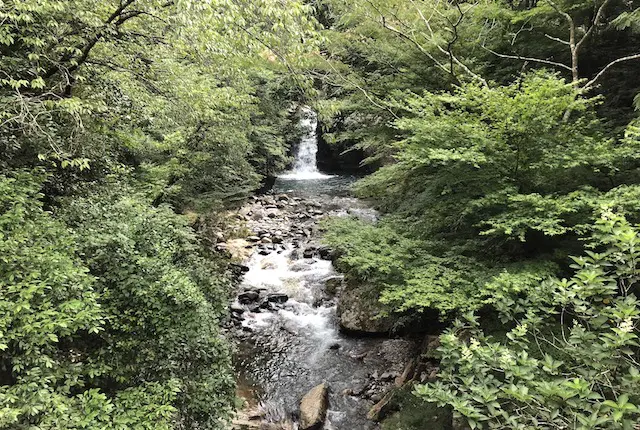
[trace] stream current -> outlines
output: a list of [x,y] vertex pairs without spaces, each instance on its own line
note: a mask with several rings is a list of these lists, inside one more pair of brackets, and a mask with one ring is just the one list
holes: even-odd
[[[309,130],[301,142],[293,169],[277,179],[272,196],[262,200],[258,199],[244,211],[253,216],[247,226],[257,235],[264,234],[269,238],[277,228],[284,239],[255,249],[246,263],[247,269],[239,291],[259,291],[263,297],[276,294],[285,295],[287,301],[264,309],[245,305],[242,317],[235,361],[239,393],[251,407],[260,411],[260,420],[272,423],[289,423],[284,428],[297,428],[297,413],[300,400],[308,390],[325,381],[329,387],[329,407],[324,429],[349,430],[378,428],[378,424],[366,419],[367,412],[381,395],[374,390],[378,375],[391,370],[401,372],[413,346],[406,340],[348,336],[341,332],[336,314],[336,298],[327,292],[327,284],[339,282],[341,277],[329,259],[324,259],[316,252],[306,252],[309,248],[318,250],[316,222],[325,216],[355,216],[374,222],[377,214],[349,194],[349,186],[355,179],[351,177],[325,175],[318,171],[315,162],[317,147],[315,113],[306,109],[302,123]],[[262,218],[254,215],[265,208],[275,214]],[[280,197],[287,205],[273,206]],[[243,305],[236,300],[235,308]]]

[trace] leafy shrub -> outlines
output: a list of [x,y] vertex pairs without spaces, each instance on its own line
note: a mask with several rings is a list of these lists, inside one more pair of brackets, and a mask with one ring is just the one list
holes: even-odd
[[482,254],[477,258],[465,256],[458,248],[439,241],[427,241],[408,238],[406,233],[402,233],[404,225],[388,220],[375,225],[351,218],[336,218],[325,222],[324,241],[336,249],[339,254],[336,266],[354,281],[369,283],[377,287],[381,302],[389,305],[396,311],[438,311],[444,316],[449,316],[453,313],[477,309],[487,304],[494,291],[494,285],[509,282],[517,289],[543,279],[557,269],[556,264],[536,260],[524,263],[493,263],[482,259]]
[[95,349],[95,359],[112,369],[98,378],[99,385],[119,389],[149,382],[175,381],[179,390],[176,402],[178,428],[219,428],[233,401],[233,380],[226,341],[221,336],[218,326],[225,309],[229,280],[225,265],[205,258],[186,217],[176,215],[167,205],[155,208],[124,185],[110,184],[111,192],[104,190],[85,198],[73,198],[59,213],[77,235],[81,252],[91,273],[97,280],[95,286],[101,297],[101,304],[106,317],[105,331]]
[[64,224],[43,210],[40,191],[43,177],[27,172],[19,172],[10,177],[0,175],[0,428],[16,430],[25,429],[169,429],[177,411],[173,405],[178,388],[174,380],[134,384],[119,390],[97,388],[95,382],[113,370],[94,354],[93,345],[105,335],[106,322],[120,316],[107,313],[96,288],[96,280],[80,257],[80,249],[75,237]]
[[[554,237],[577,232],[594,220],[594,210],[613,199],[622,207],[635,204],[623,199],[616,199],[615,189],[622,185],[637,188],[637,142],[630,140],[616,143],[602,134],[602,126],[594,115],[596,100],[583,98],[574,86],[552,75],[537,72],[522,76],[512,85],[489,87],[468,83],[451,93],[426,93],[420,96],[408,95],[400,103],[410,113],[394,122],[400,138],[394,145],[395,161],[362,181],[357,187],[360,195],[374,200],[383,210],[400,215],[417,224],[412,234],[430,239],[436,236],[477,239],[479,233],[496,243],[526,241],[533,234]],[[569,110],[572,114],[570,121],[563,119]]]
[[437,382],[415,387],[415,393],[425,400],[451,406],[457,415],[465,418],[472,428],[531,429],[535,428],[632,429],[640,417],[640,383],[639,344],[640,302],[637,297],[638,289],[640,251],[638,247],[640,229],[629,224],[623,217],[606,210],[597,222],[586,256],[573,258],[574,275],[569,279],[550,278],[516,294],[498,287],[493,302],[507,328],[506,337],[500,340],[484,333],[473,315],[459,321],[440,338],[441,371]]

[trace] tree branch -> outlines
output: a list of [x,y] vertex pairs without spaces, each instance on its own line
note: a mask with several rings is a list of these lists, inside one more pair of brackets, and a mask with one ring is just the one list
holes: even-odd
[[606,71],[615,65],[623,62],[638,59],[640,59],[640,53],[628,56],[619,58],[611,62],[607,65],[593,78],[585,84],[583,88],[586,89],[590,88]]
[[544,36],[551,40],[564,44],[569,46],[570,44],[570,42],[550,35],[545,33]]
[[605,0],[602,4],[598,9],[594,18],[592,24],[580,40],[576,45],[576,49],[579,49],[580,47],[587,39],[596,27],[600,24],[605,8],[609,4],[610,0]]
[[553,61],[542,59],[530,57],[525,57],[518,55],[511,55],[498,53],[490,49],[483,45],[482,48],[495,55],[499,57],[504,58],[515,59],[523,61],[528,61],[557,66],[565,69],[570,71],[573,69],[565,64]]

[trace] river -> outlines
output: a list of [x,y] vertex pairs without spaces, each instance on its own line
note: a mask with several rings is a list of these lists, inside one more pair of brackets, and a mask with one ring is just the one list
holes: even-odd
[[[254,199],[240,211],[247,219],[246,225],[251,231],[252,253],[245,264],[247,269],[239,289],[239,296],[233,304],[237,349],[235,360],[239,394],[247,403],[244,420],[234,428],[269,428],[298,429],[298,403],[308,390],[323,382],[329,386],[329,407],[323,428],[340,430],[377,429],[379,424],[367,419],[367,413],[401,372],[415,350],[415,346],[410,340],[347,336],[340,331],[336,311],[337,297],[332,289],[340,286],[342,277],[334,268],[328,251],[318,244],[318,221],[327,216],[356,216],[374,223],[377,213],[350,195],[349,188],[355,177],[328,175],[318,171],[315,161],[317,147],[315,113],[306,109],[301,123],[308,130],[300,143],[293,169],[279,177],[271,193]],[[265,427],[265,423],[277,423],[278,427]]]

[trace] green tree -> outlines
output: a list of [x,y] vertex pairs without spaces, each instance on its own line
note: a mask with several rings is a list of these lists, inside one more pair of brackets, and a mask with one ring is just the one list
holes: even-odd
[[640,415],[640,376],[638,332],[640,305],[636,295],[638,291],[638,228],[631,225],[621,216],[607,210],[597,222],[586,255],[573,258],[574,275],[568,279],[551,278],[517,294],[505,284],[496,287],[492,300],[508,330],[505,337],[499,338],[484,333],[473,314],[459,321],[441,337],[439,378],[437,382],[417,386],[414,392],[425,400],[452,407],[455,414],[462,417],[474,428],[572,428],[581,429],[604,428],[634,428]]

